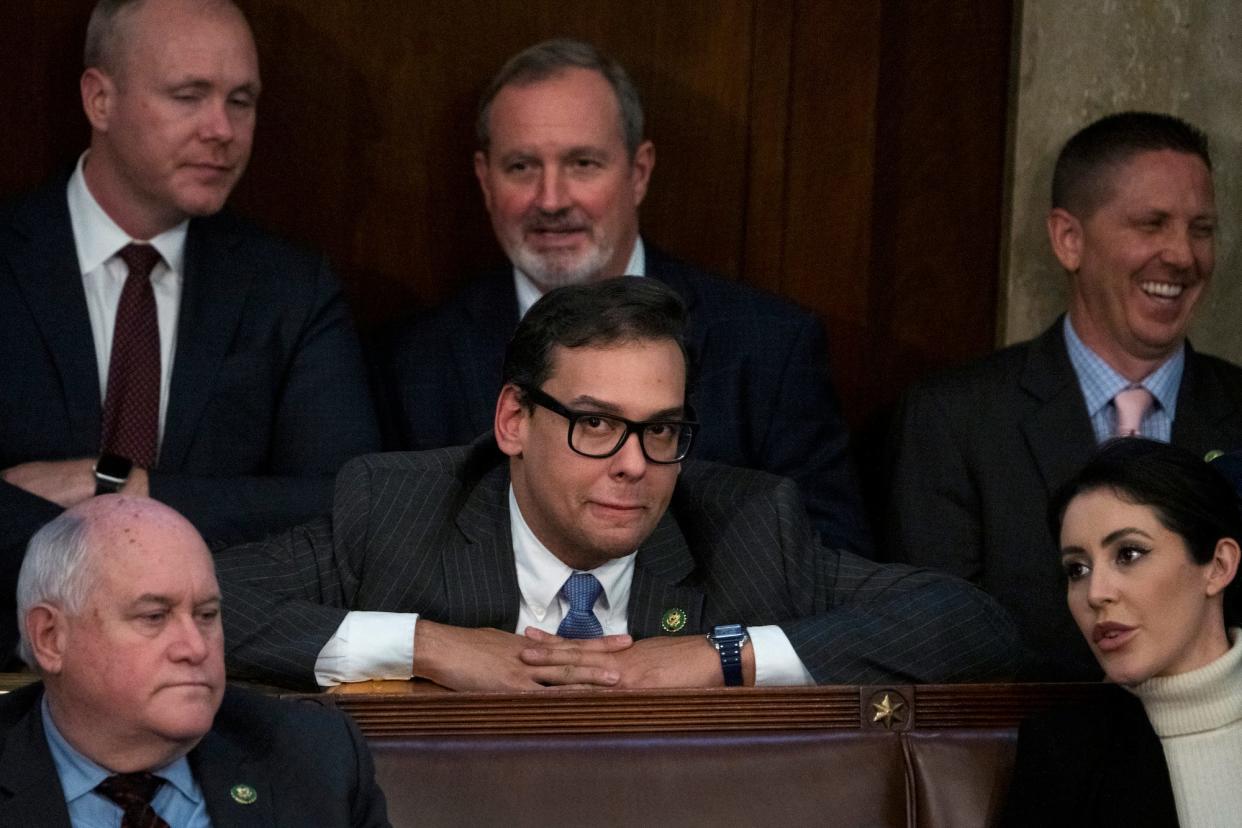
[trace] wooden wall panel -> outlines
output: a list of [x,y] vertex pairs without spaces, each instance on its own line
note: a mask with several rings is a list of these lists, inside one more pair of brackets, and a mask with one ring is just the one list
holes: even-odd
[[736,271],[742,248],[740,230],[744,184],[750,12],[749,3],[687,4],[648,0],[592,3],[591,13],[567,20],[560,2],[457,2],[426,0],[414,10],[377,13],[361,5],[291,0],[254,0],[247,6],[261,51],[265,85],[259,137],[251,171],[238,191],[238,203],[296,236],[325,248],[347,269],[356,308],[365,323],[381,322],[414,301],[434,302],[475,269],[503,258],[491,235],[472,172],[475,103],[483,85],[509,55],[543,38],[566,34],[591,40],[624,62],[647,97],[648,132],[657,145],[656,175],[644,212],[646,234],[654,241],[718,269]]
[[[476,267],[500,259],[471,171],[475,98],[506,56],[541,38],[566,34],[591,39],[628,66],[643,92],[658,161],[642,219],[646,238],[689,260],[791,297],[819,313],[830,329],[832,362],[850,421],[861,425],[895,398],[905,381],[930,368],[988,350],[993,340],[1010,18],[1007,4],[954,0],[924,2],[820,0],[604,0],[568,5],[561,0],[368,0],[243,0],[258,40],[265,89],[252,165],[234,197],[238,208],[277,232],[330,253],[363,328],[373,328],[441,298]],[[81,43],[91,0],[5,0],[0,18],[0,195],[28,188],[77,156],[88,137],[77,96]]]

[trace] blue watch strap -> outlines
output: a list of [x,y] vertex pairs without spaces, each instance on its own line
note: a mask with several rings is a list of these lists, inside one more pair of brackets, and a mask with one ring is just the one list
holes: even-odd
[[725,686],[730,687],[743,685],[741,649],[749,637],[745,627],[739,624],[717,625],[707,637],[719,653]]

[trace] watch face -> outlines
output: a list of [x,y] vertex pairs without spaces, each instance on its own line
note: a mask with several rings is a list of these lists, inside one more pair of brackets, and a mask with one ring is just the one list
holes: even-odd
[[131,460],[116,454],[104,453],[99,456],[94,469],[96,476],[124,482],[128,477],[132,469],[133,464]]

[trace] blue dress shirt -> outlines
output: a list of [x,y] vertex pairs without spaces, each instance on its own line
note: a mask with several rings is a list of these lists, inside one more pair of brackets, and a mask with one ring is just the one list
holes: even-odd
[[[1098,444],[1116,435],[1117,415],[1113,399],[1118,392],[1135,385],[1117,372],[1078,338],[1067,314],[1063,321],[1064,336],[1070,360],[1078,380]],[[1140,436],[1170,443],[1172,425],[1176,412],[1177,399],[1185,363],[1185,347],[1183,342],[1168,360],[1137,384],[1153,394],[1154,402],[1141,419]]]
[[[119,828],[123,815],[121,808],[105,797],[94,792],[94,788],[112,773],[81,754],[66,741],[53,722],[45,695],[41,703],[44,731],[66,801],[71,823],[74,828]],[[153,809],[173,828],[210,828],[211,824],[202,792],[194,779],[187,758],[181,757],[168,765],[150,772],[166,781],[158,790],[152,802]]]

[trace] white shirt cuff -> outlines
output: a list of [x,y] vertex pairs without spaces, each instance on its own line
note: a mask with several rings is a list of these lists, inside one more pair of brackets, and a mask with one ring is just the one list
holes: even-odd
[[347,614],[335,633],[322,648],[315,663],[315,679],[321,687],[333,686],[340,683],[379,679],[407,680],[411,678],[414,646],[414,633],[418,615],[411,613],[352,611]]
[[815,685],[814,679],[804,666],[786,635],[778,625],[750,626],[748,630],[755,661],[755,686]]

